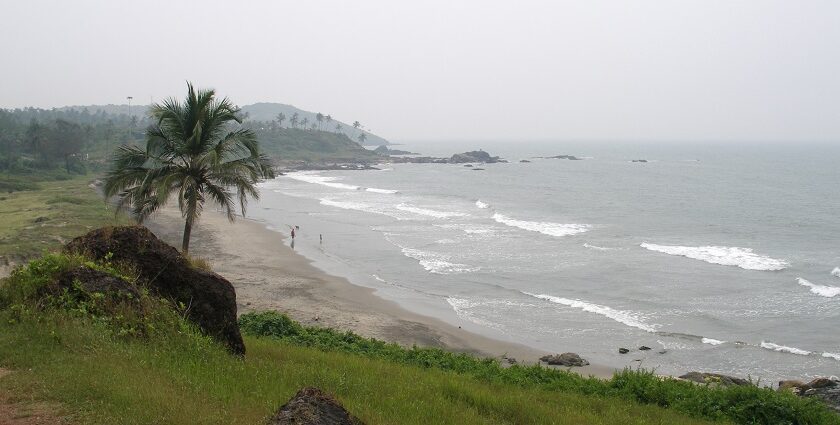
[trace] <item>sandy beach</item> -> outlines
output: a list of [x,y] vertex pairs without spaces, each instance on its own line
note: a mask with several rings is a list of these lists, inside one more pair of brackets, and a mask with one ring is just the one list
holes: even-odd
[[[361,335],[398,343],[405,346],[414,345],[436,347],[488,357],[512,357],[523,363],[534,363],[545,353],[525,346],[492,339],[466,331],[439,320],[410,312],[392,302],[376,296],[371,289],[354,285],[344,278],[330,275],[313,266],[310,261],[285,245],[280,234],[267,230],[262,223],[240,218],[231,224],[222,214],[207,210],[193,230],[190,250],[192,255],[208,260],[215,271],[230,280],[236,289],[239,312],[274,310],[285,313],[301,323],[352,331]],[[179,212],[173,207],[167,207],[145,223],[156,235],[174,246],[180,246],[183,222]],[[582,374],[609,377],[615,369],[599,365],[571,369]]]

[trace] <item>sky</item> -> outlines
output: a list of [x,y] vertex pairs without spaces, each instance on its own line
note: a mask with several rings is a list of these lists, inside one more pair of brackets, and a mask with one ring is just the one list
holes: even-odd
[[357,120],[377,134],[394,140],[543,140],[840,142],[840,1],[704,0],[459,1],[455,0],[389,1],[187,1],[2,0],[0,34],[0,107],[124,104],[128,95],[138,104],[186,94],[186,81],[214,89],[241,105],[259,102],[286,103],[351,122]]

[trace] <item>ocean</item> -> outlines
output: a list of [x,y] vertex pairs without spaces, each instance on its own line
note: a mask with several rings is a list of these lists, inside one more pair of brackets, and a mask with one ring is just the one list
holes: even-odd
[[[752,377],[766,383],[780,379],[840,375],[840,148],[826,145],[565,143],[497,143],[487,142],[409,143],[398,148],[440,156],[481,148],[510,162],[482,165],[483,172],[459,165],[429,164],[382,164],[379,171],[329,171],[292,173],[261,184],[261,200],[250,205],[248,215],[266,223],[268,229],[288,234],[289,226],[300,226],[293,248],[328,273],[343,276],[412,311],[436,317],[476,333],[553,352],[575,351],[595,364],[649,368],[668,375],[697,370]],[[575,155],[583,160],[539,159],[558,154]],[[619,346],[631,351],[620,355]]]

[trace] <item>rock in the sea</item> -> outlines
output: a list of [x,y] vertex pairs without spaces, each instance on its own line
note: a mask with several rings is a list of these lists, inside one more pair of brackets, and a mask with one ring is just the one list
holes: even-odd
[[644,346],[640,346],[638,349],[642,351],[646,351],[651,350],[651,348],[643,345]]
[[754,385],[747,380],[740,378],[714,373],[690,372],[678,377],[681,379],[704,384],[714,384],[722,386],[739,386]]
[[473,167],[473,165],[471,164],[465,164],[464,167]]
[[279,409],[275,415],[268,421],[268,425],[364,425],[361,421],[343,408],[337,400],[316,388],[308,387],[300,390],[295,396]]
[[494,163],[499,162],[500,158],[497,156],[494,157],[484,151],[480,150],[478,151],[473,151],[456,154],[452,155],[449,160],[450,163],[460,164],[477,162],[478,163]]
[[630,350],[622,347],[623,348],[619,348],[618,351],[621,354],[625,354],[629,353]]
[[649,162],[645,159],[633,159],[635,160],[631,160],[631,162],[636,163],[645,163]]
[[561,354],[546,355],[540,358],[540,360],[550,365],[557,365],[573,367],[577,367],[589,365],[590,363],[586,360],[582,358],[576,353],[563,353]]
[[524,159],[523,159],[518,162],[522,163],[531,163],[531,161]]
[[195,268],[174,248],[161,241],[147,228],[140,226],[122,226],[97,229],[74,239],[65,246],[65,251],[83,253],[98,259],[103,259],[110,255],[110,261],[117,263],[127,263],[133,266],[139,274],[140,284],[148,288],[150,292],[165,299],[180,303],[187,307],[187,317],[192,321],[206,334],[225,344],[233,354],[245,354],[245,348],[237,322],[236,294],[231,283],[216,273]]

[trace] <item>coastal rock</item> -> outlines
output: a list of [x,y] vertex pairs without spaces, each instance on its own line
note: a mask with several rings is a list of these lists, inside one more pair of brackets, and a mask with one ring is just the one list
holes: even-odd
[[625,354],[629,353],[630,350],[622,347],[623,348],[619,348],[618,351],[621,354]]
[[483,171],[486,169],[482,168],[473,168],[472,171]]
[[387,156],[394,155],[419,155],[419,154],[408,151],[393,149],[389,149],[386,145],[382,145],[373,150],[378,154]]
[[449,162],[452,163],[458,164],[475,162],[482,163],[494,163],[499,162],[500,157],[496,156],[494,157],[484,151],[480,150],[478,151],[473,151],[455,154],[450,157]]
[[714,373],[690,372],[678,377],[681,379],[704,384],[714,384],[722,386],[743,386],[754,385],[747,380],[740,378]]
[[640,346],[638,349],[642,351],[646,351],[651,350],[651,348],[643,345],[644,346]]
[[464,167],[473,167],[473,165],[471,164],[465,164]]
[[556,365],[573,367],[577,367],[589,365],[590,363],[586,360],[582,358],[576,353],[563,353],[561,354],[546,355],[540,358],[540,360],[550,365]]
[[518,162],[522,163],[531,163],[531,161],[524,159],[523,159]]
[[319,389],[311,387],[307,387],[300,390],[297,394],[278,410],[276,414],[268,421],[268,425],[364,425],[359,419],[353,416],[341,406],[339,402]]
[[800,381],[791,380],[789,381],[780,381],[778,391],[789,391],[801,397],[813,397],[818,399],[825,403],[828,407],[840,414],[840,381],[833,377],[831,378],[817,378],[806,384]]
[[645,159],[633,159],[635,160],[631,160],[631,162],[636,163],[645,163],[649,162]]
[[213,272],[193,268],[188,261],[174,248],[161,241],[145,227],[139,226],[102,227],[74,239],[65,246],[65,251],[81,253],[100,259],[108,258],[115,263],[127,263],[134,267],[139,274],[140,284],[148,288],[150,292],[160,297],[186,306],[187,318],[196,324],[204,333],[225,344],[230,352],[240,355],[246,353],[237,322],[236,294],[230,282]]

